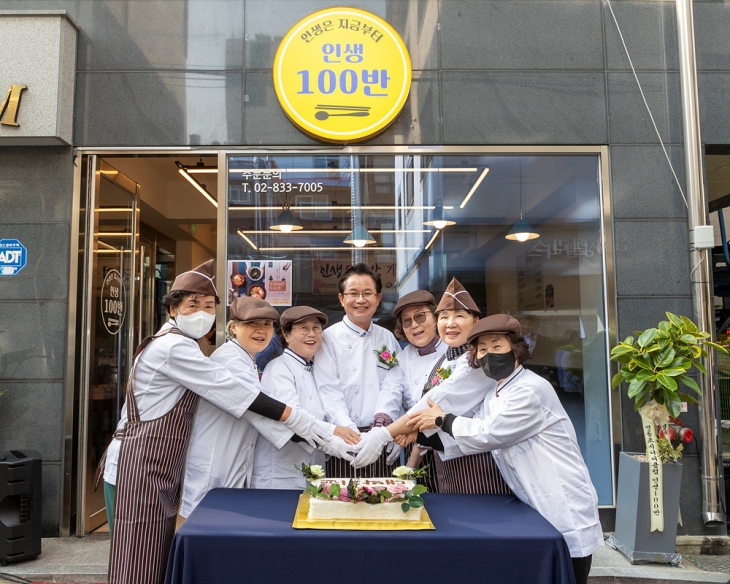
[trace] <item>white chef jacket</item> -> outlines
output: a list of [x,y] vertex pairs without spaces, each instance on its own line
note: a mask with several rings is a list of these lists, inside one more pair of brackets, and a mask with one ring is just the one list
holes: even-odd
[[[160,417],[171,411],[189,389],[217,407],[225,410],[236,417],[240,417],[258,395],[260,388],[235,379],[228,369],[204,356],[195,340],[184,335],[170,333],[153,340],[139,356],[134,370],[135,390],[134,394],[141,421],[149,421]],[[116,485],[117,465],[121,444],[120,440],[114,439],[108,447],[103,480],[110,484]],[[116,430],[120,430],[128,423],[126,401]],[[173,326],[169,322],[160,328],[160,334]]]
[[[242,488],[250,486],[255,446],[259,432],[281,448],[294,434],[284,424],[247,411],[242,417],[237,419],[210,403],[200,402],[195,416],[188,450],[180,511],[180,515],[187,518],[207,492],[214,488]],[[216,350],[209,359],[224,366],[239,380],[249,386],[270,396],[274,393],[261,385],[258,376],[258,369],[254,360],[233,338]]]
[[415,346],[411,345],[406,346],[398,356],[399,363],[403,371],[404,378],[403,407],[407,410],[414,406],[421,398],[424,387],[429,379],[430,374],[436,364],[446,352],[448,345],[439,339],[433,353],[422,356],[418,355],[418,350]]
[[[282,489],[302,489],[307,487],[307,481],[295,467],[301,467],[302,462],[308,465],[325,465],[325,454],[320,450],[314,449],[305,442],[286,442],[280,449],[261,435],[256,443],[251,488]],[[294,408],[302,408],[321,421],[326,419],[325,411],[321,401],[310,365],[298,355],[287,348],[282,355],[272,361],[267,365],[262,378],[262,384],[273,391],[270,396]]]
[[342,321],[324,330],[322,345],[317,354],[314,366],[314,374],[327,415],[333,424],[353,428],[370,426],[376,413],[385,413],[394,420],[398,417],[403,397],[403,374],[400,366],[390,368],[380,363],[376,353],[385,345],[390,352],[396,352],[396,359],[401,355],[400,347],[392,332],[371,322],[368,332],[353,324],[346,315]]
[[491,451],[504,479],[518,498],[538,511],[564,536],[572,557],[586,557],[603,545],[603,535],[599,519],[597,495],[578,446],[574,429],[551,384],[531,371],[519,368],[496,388],[490,389],[478,413],[473,419],[458,417],[452,424],[453,437],[464,455]]
[[[428,398],[439,404],[446,412],[461,416],[471,417],[478,412],[489,390],[493,390],[496,386],[496,382],[486,377],[480,369],[474,369],[468,364],[468,351],[452,361],[444,360],[442,368],[451,367],[451,373],[449,377],[422,397],[418,401],[407,413],[411,414],[429,407],[427,402]],[[437,429],[429,429],[424,432],[427,437],[436,433]]]

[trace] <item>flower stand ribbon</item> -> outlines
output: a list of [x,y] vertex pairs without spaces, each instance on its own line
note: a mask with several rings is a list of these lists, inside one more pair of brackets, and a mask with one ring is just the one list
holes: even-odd
[[662,464],[659,456],[656,427],[661,427],[664,437],[669,436],[668,426],[669,416],[666,406],[658,404],[655,400],[651,400],[638,409],[641,416],[646,446],[646,454],[649,464],[649,471],[651,532],[664,530]]

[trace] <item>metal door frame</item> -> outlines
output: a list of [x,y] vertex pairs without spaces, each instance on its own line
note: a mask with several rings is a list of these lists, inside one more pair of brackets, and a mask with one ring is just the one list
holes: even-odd
[[[111,167],[99,155],[89,155],[87,161],[87,188],[85,206],[85,227],[83,247],[84,271],[80,298],[82,312],[80,352],[78,365],[79,370],[78,435],[76,447],[77,464],[76,499],[76,536],[85,536],[87,527],[85,513],[87,498],[87,459],[90,385],[92,305],[94,266],[93,256],[95,248],[96,203],[100,193],[102,177],[101,163]],[[138,229],[137,219],[139,194],[139,185],[124,175],[120,173],[113,176],[105,175],[104,178],[116,183],[132,196],[132,222],[131,226],[132,248],[130,255],[129,277],[129,298],[127,318],[132,327],[132,334],[127,335],[126,344],[127,356],[133,355],[134,339],[136,259],[136,253]],[[134,192],[129,190],[130,183],[134,185]],[[66,523],[70,529],[70,516]],[[70,475],[70,470],[63,469]],[[70,487],[71,480],[70,476],[68,482]]]

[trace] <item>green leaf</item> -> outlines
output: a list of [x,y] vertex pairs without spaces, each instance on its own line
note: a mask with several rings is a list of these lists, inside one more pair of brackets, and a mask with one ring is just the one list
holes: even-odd
[[638,340],[639,346],[643,348],[648,345],[653,341],[656,336],[658,332],[656,328],[651,328],[642,333]]
[[612,389],[614,389],[620,385],[624,380],[624,375],[620,372],[613,376],[611,384]]
[[658,329],[662,332],[667,332],[670,328],[671,324],[667,321],[661,321],[658,325]]
[[676,357],[676,350],[672,348],[668,347],[657,357],[657,367],[663,368],[670,366]]
[[650,370],[654,370],[652,364],[647,358],[637,355],[630,360],[642,369]]
[[667,317],[672,324],[677,327],[682,327],[682,323],[681,319],[672,313],[668,312],[665,313]]
[[412,498],[414,499],[409,499],[409,503],[410,507],[416,508],[423,507],[424,503],[422,499],[418,498]]
[[626,337],[626,339],[622,342],[625,344],[631,346],[634,344],[634,337],[630,335]]
[[392,493],[391,493],[386,489],[384,489],[378,492],[382,499],[382,497],[389,499],[393,497]]
[[696,359],[702,356],[702,351],[701,347],[694,345],[690,347],[691,351],[692,359]]
[[705,345],[713,348],[725,354],[728,354],[728,350],[724,347],[716,343],[709,341],[704,341]]
[[647,383],[647,381],[634,380],[629,386],[628,393],[628,398],[632,398],[639,394],[643,390]]
[[663,386],[673,391],[677,390],[678,386],[676,382],[673,378],[667,376],[663,373],[657,373],[657,381]]
[[410,506],[409,503],[405,502],[401,504],[401,508],[404,513],[406,513],[410,510]]
[[635,405],[634,409],[637,410],[641,407],[649,396],[649,392],[645,392],[636,399]]
[[679,397],[684,401],[698,405],[702,405],[701,404],[697,399],[692,396],[688,394],[682,393],[678,393]]
[[613,359],[617,357],[635,352],[635,349],[633,347],[629,347],[623,344],[620,344],[613,348],[611,352],[611,358]]
[[416,496],[420,495],[424,493],[428,490],[426,486],[422,485],[418,484],[420,485],[417,485],[410,491],[412,495]]
[[686,334],[682,334],[679,340],[689,344],[694,344],[698,341],[694,335],[685,333]]
[[706,374],[707,374],[707,370],[702,363],[694,359],[693,364],[701,373]]
[[673,361],[669,366],[673,368],[678,367],[684,368],[682,369],[687,370],[693,366],[691,360],[685,357],[680,356]]
[[680,384],[689,387],[699,395],[702,395],[699,387],[697,383],[689,376],[683,375],[675,380]]
[[339,496],[341,492],[341,488],[339,484],[331,484],[329,490],[330,496],[334,498]]
[[662,373],[670,377],[675,377],[680,375],[684,375],[686,371],[682,368],[674,368],[670,367],[668,368],[663,370]]
[[667,409],[672,417],[677,417],[681,414],[681,401],[677,394],[672,392],[666,392],[666,401]]
[[638,380],[654,381],[656,378],[656,374],[655,374],[651,371],[646,370],[642,370],[637,373],[636,378]]
[[696,332],[699,330],[698,329],[694,322],[688,318],[684,316],[680,316],[680,318],[681,322],[685,329],[691,332]]
[[644,353],[647,354],[661,350],[664,347],[661,347],[659,343],[655,343],[645,348]]

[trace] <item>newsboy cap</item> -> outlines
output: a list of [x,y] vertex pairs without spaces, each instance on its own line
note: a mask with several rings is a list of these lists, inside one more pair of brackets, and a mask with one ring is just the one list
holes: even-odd
[[276,309],[263,299],[245,296],[236,298],[232,302],[230,308],[230,319],[245,322],[264,319],[271,320],[278,322],[280,317]]
[[397,319],[402,311],[409,306],[420,305],[429,305],[427,304],[437,305],[434,297],[428,290],[416,290],[405,295],[399,299],[392,312],[393,317]]
[[318,310],[308,306],[298,306],[289,308],[281,314],[281,325],[283,329],[290,325],[311,317],[316,317],[320,322],[323,327],[327,324],[328,318],[325,314]]
[[191,293],[202,294],[208,296],[212,295],[217,297],[218,294],[213,281],[215,277],[215,272],[214,260],[211,259],[191,270],[179,274],[175,279],[172,286],[171,291],[182,291]]
[[504,314],[494,314],[479,320],[472,328],[468,335],[467,342],[471,344],[474,339],[484,334],[495,333],[507,334],[512,333],[521,334],[521,330],[519,321],[510,315]]

